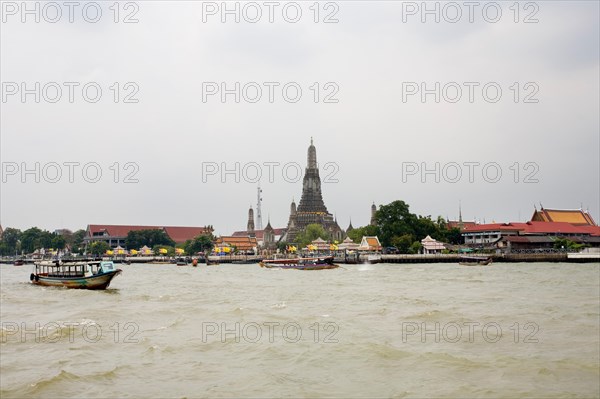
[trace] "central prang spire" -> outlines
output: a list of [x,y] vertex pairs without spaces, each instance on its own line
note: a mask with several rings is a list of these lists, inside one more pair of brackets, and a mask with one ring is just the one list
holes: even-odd
[[282,239],[285,241],[293,243],[298,233],[311,224],[320,224],[328,234],[335,240],[341,241],[343,237],[343,233],[333,215],[328,212],[322,197],[321,184],[317,161],[316,150],[312,138],[308,149],[307,160],[307,164],[303,181],[302,195],[297,208],[295,203],[292,201],[290,216],[286,233]]
[[307,160],[307,168],[310,169],[318,169],[316,154],[316,149],[314,145],[313,144],[313,139],[311,136],[311,145],[309,146]]
[[298,208],[298,212],[320,213],[327,214],[327,209],[322,198],[321,185],[317,161],[316,150],[311,137],[311,144],[308,149],[307,164],[303,181],[303,189],[302,194]]

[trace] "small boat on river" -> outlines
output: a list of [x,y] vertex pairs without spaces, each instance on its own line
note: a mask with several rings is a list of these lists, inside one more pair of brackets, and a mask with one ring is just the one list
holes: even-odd
[[176,265],[179,266],[187,266],[188,264],[188,262],[186,258],[183,258],[181,257],[176,259]]
[[331,256],[326,257],[296,258],[284,259],[264,260],[259,263],[261,267],[286,269],[307,270],[318,270],[338,268],[340,266],[333,262],[334,258]]
[[43,261],[35,263],[35,270],[30,276],[30,281],[36,285],[62,287],[80,289],[103,290],[109,286],[113,278],[123,271],[114,267],[114,263],[110,261],[80,262],[64,262],[56,260],[54,261]]
[[209,257],[207,254],[205,257],[205,262],[206,266],[217,266],[221,263],[220,262],[217,257],[217,259],[209,259]]
[[464,256],[459,257],[459,264],[465,266],[487,266],[491,264],[492,262],[492,258],[490,257],[465,256]]

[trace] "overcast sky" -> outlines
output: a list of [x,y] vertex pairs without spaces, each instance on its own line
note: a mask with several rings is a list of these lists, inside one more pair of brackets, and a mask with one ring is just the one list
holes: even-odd
[[[402,198],[417,214],[457,218],[461,200],[464,220],[527,221],[540,201],[546,208],[588,208],[598,223],[600,217],[599,36],[599,2],[540,1],[515,8],[512,2],[500,2],[502,13],[496,23],[496,6],[480,2],[469,21],[469,9],[458,2],[462,16],[455,24],[457,8],[440,2],[440,23],[431,15],[422,15],[421,3],[340,1],[320,4],[318,17],[312,2],[298,2],[302,15],[295,24],[297,6],[280,1],[269,23],[269,8],[259,1],[262,18],[253,24],[257,8],[240,3],[240,23],[231,15],[222,15],[219,3],[139,1],[121,5],[117,17],[111,2],[99,2],[103,13],[96,24],[83,19],[84,1],[74,11],[72,24],[65,6],[59,19],[55,9],[40,2],[40,23],[20,9],[22,3],[3,2],[0,46],[2,93],[0,123],[2,172],[0,222],[3,227],[84,228],[87,224],[214,225],[217,235],[245,229],[248,207],[256,204],[255,164],[262,165],[263,225],[269,216],[274,227],[286,227],[291,199],[299,200],[303,183],[295,177],[297,166],[305,167],[307,149],[313,136],[322,177],[323,200],[343,228],[368,224],[371,202],[381,205]],[[231,90],[240,81],[240,102],[209,92],[223,83]],[[96,86],[103,92],[97,103],[87,102],[81,88],[88,83],[87,100],[93,100]],[[96,164],[103,173],[98,183],[87,182],[81,172],[88,165],[86,179],[94,181]],[[221,176],[222,166],[232,170],[239,164],[239,183],[234,173]],[[434,172],[422,176],[422,167],[433,170],[439,162],[439,183]],[[65,163],[76,162],[72,183]],[[37,161],[41,170],[22,176],[22,166],[34,170]],[[421,83],[433,91],[422,102]],[[88,20],[96,18],[94,6],[86,7]],[[40,103],[35,102],[35,82],[40,82]],[[440,84],[440,102],[435,103],[435,82]],[[66,82],[74,82],[72,104]],[[274,82],[272,104],[266,82]],[[262,87],[262,96],[255,104],[256,86]],[[62,96],[54,103],[57,87],[62,86]],[[33,91],[22,102],[22,88]],[[62,177],[56,178],[56,164],[61,165]],[[216,165],[220,170],[212,176],[207,173]],[[303,93],[294,104],[297,86]],[[493,103],[498,86],[503,94]],[[469,102],[469,84],[473,89],[473,102]],[[469,162],[475,172],[469,182]],[[269,182],[269,162],[275,172]],[[495,183],[498,166],[503,176]],[[281,88],[289,83],[287,98]],[[459,85],[463,95],[455,102]],[[138,23],[123,23],[126,16]]]

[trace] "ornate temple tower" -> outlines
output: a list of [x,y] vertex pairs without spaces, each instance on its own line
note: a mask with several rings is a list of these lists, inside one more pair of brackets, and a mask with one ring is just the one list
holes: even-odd
[[311,138],[311,143],[308,149],[307,160],[307,164],[303,181],[303,186],[302,195],[297,210],[295,202],[291,203],[290,216],[287,231],[284,240],[288,242],[293,242],[298,232],[310,224],[321,224],[325,230],[331,234],[333,239],[339,240],[343,237],[343,232],[335,220],[333,215],[329,213],[323,201],[316,153],[316,149]]
[[270,218],[267,225],[264,230],[263,243],[263,247],[267,249],[274,249],[275,247],[275,237],[274,230],[271,225],[270,222]]
[[254,211],[253,211],[252,207],[250,207],[248,212],[248,216],[247,231],[249,236],[251,237],[255,237],[254,215]]
[[375,225],[376,223],[375,216],[377,209],[377,208],[374,202],[373,203],[371,207],[371,214],[370,225]]
[[346,231],[346,235],[347,234],[353,230],[354,230],[351,220],[350,218],[350,222],[348,227]]

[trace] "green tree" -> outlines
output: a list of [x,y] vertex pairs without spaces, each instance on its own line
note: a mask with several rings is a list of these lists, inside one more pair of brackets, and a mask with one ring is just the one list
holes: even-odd
[[574,252],[578,252],[583,248],[586,246],[583,244],[579,244],[571,240],[564,238],[557,238],[554,242],[553,248],[558,249],[566,249],[567,251]]
[[[419,246],[415,245],[411,251],[412,242],[419,242],[428,235],[439,241],[455,244],[461,244],[463,240],[460,230],[455,228],[449,230],[447,223],[443,217],[439,216],[434,221],[431,216],[422,216],[411,213],[408,205],[404,201],[398,200],[386,205],[382,205],[376,213],[375,218],[380,231],[380,240],[384,246],[394,245],[406,253],[413,251]],[[412,236],[411,242],[407,244],[407,235]],[[401,248],[393,243],[400,241]]]
[[414,241],[409,248],[409,253],[414,254],[418,254],[422,248],[422,245],[420,241]]
[[400,253],[406,254],[411,253],[410,249],[412,244],[413,244],[414,240],[413,236],[410,234],[404,234],[400,236],[395,236],[390,240],[390,244],[394,246],[398,249]]
[[1,250],[3,255],[13,255],[20,250],[19,245],[19,241],[21,237],[22,233],[19,229],[11,228],[6,228],[2,235],[2,244],[3,249]]
[[370,225],[366,225],[368,226],[359,227],[352,230],[347,234],[352,239],[354,243],[360,243],[363,236],[379,236],[380,232],[378,226]]
[[51,246],[52,248],[61,250],[65,248],[66,244],[66,238],[61,235],[55,234],[51,241]]
[[40,248],[40,238],[43,232],[39,228],[35,227],[25,230],[21,235],[21,249],[26,253],[33,253],[36,249]]
[[88,252],[94,255],[102,255],[106,253],[106,251],[110,250],[111,249],[108,243],[107,243],[103,241],[96,241],[94,242],[93,242],[89,245]]
[[207,253],[212,251],[213,245],[213,239],[212,235],[199,235],[192,240],[188,240],[184,246],[186,253],[190,255],[196,254],[198,252],[203,252]]
[[457,244],[462,244],[464,243],[464,239],[459,228],[452,228],[446,231],[446,236],[445,241],[452,244],[459,245]]
[[53,248],[52,244],[53,240],[56,235],[48,231],[44,230],[40,233],[39,238],[39,243],[36,249],[39,248]]
[[2,241],[0,241],[0,255],[4,255],[2,256],[9,255],[15,255],[15,251],[11,251],[6,243]]
[[329,235],[320,224],[308,224],[302,231],[298,233],[296,237],[296,241],[299,249],[311,243],[314,239],[320,238],[328,241],[332,238]]
[[289,245],[296,245],[288,242],[281,241],[276,244],[277,245],[277,249],[281,251],[281,252],[285,252],[286,250]]
[[440,231],[439,226],[431,218],[431,216],[416,216],[416,222],[414,226],[414,234],[416,238],[420,239],[424,238],[428,235],[435,239],[439,240],[443,240],[445,237],[445,231]]
[[75,253],[79,253],[84,251],[83,250],[84,246],[83,241],[86,234],[86,230],[80,229],[78,230],[72,234],[71,238],[71,242],[67,241],[67,244],[71,246],[71,251]]
[[[409,212],[409,205],[403,201],[398,200],[386,205],[382,205],[376,213],[375,216],[376,223],[379,227],[381,234],[380,239],[383,246],[393,245],[392,240],[393,237],[401,237],[405,235],[415,235],[415,227],[418,221],[417,216]],[[413,240],[408,245],[409,247]]]
[[168,236],[164,230],[160,229],[144,229],[146,230],[129,231],[129,232],[125,240],[125,244],[128,249],[135,249],[143,247],[145,245],[151,248],[153,248],[158,245],[170,246],[174,246],[175,242]]

